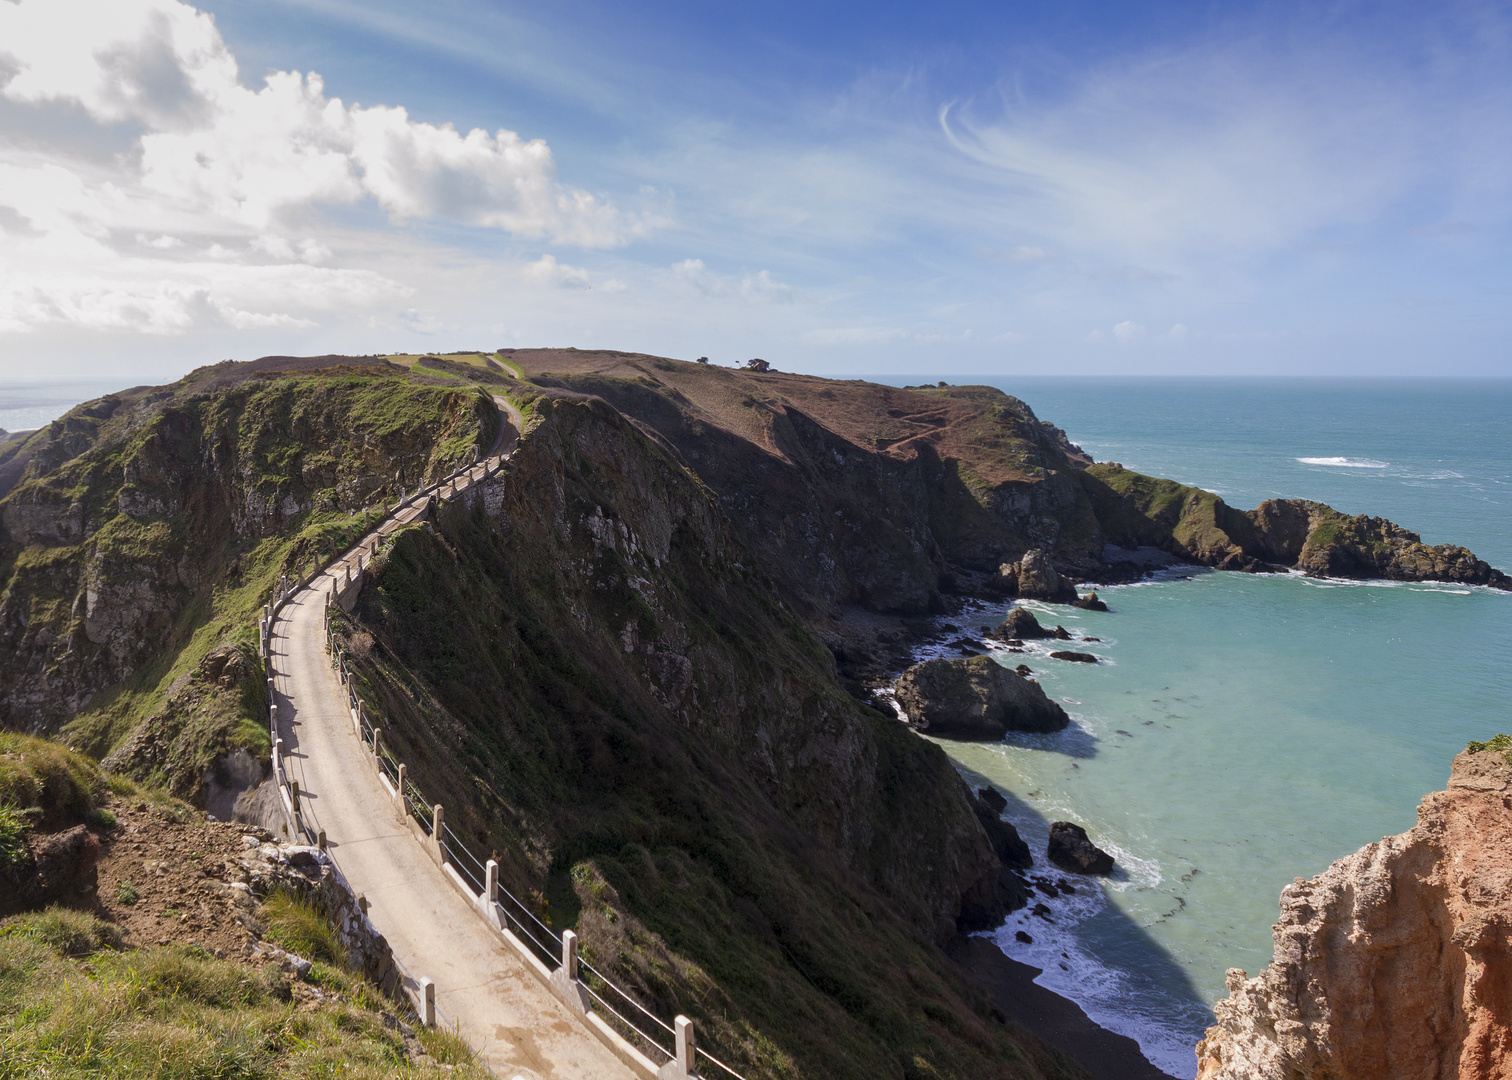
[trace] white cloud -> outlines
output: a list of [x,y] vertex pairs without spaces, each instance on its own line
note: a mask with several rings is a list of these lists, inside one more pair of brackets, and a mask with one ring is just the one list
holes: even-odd
[[1178,340],[1185,339],[1189,333],[1189,329],[1185,324],[1177,323],[1172,325],[1168,331],[1166,336],[1174,340]]
[[1116,340],[1122,344],[1126,344],[1144,337],[1147,332],[1145,327],[1131,320],[1127,320],[1116,324],[1113,328],[1113,334]]
[[588,272],[584,269],[560,263],[551,254],[545,254],[538,260],[528,265],[526,271],[529,276],[538,281],[558,287],[574,289],[588,289],[590,285]]
[[[336,260],[332,245],[320,237],[320,207],[371,202],[398,224],[413,219],[439,219],[587,248],[619,245],[651,226],[559,181],[549,147],[509,131],[459,130],[412,120],[404,107],[350,105],[327,95],[319,75],[274,71],[255,90],[239,83],[237,64],[210,16],[176,0],[10,0],[0,3],[0,94],[15,108],[75,107],[96,124],[101,140],[125,138],[132,151],[90,164],[73,136],[0,143],[0,207],[9,240],[0,253],[0,328],[13,332],[60,324],[158,334],[182,332],[201,322],[251,329],[308,328],[312,313],[388,303],[414,290],[366,269],[333,269],[311,276],[314,266]],[[559,285],[586,287],[586,271],[552,261],[545,279]],[[249,287],[257,300],[231,292]]]
[[740,294],[748,300],[769,302],[790,303],[796,299],[796,293],[792,286],[776,281],[766,269],[754,275],[748,275],[743,278],[740,287]]
[[714,296],[722,291],[721,284],[707,268],[701,259],[689,258],[673,265],[672,270],[675,276],[680,280],[706,296]]

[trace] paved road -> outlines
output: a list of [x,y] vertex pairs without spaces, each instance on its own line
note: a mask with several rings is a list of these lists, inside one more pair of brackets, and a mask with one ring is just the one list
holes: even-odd
[[[493,1071],[504,1079],[633,1080],[634,1074],[597,1041],[559,1001],[547,992],[457,893],[403,825],[353,729],[344,693],[324,645],[324,605],[337,573],[356,558],[350,554],[284,605],[273,630],[272,655],[280,733],[285,745],[285,770],[298,782],[305,819],[326,832],[330,853],[354,890],[369,898],[371,918],[413,980],[427,976],[435,982],[438,1007],[449,1027],[453,1023]],[[387,521],[377,532],[387,534],[423,512],[416,506]],[[492,454],[508,457],[517,432],[501,432]],[[496,397],[518,425],[520,414]],[[480,475],[490,456],[468,476]]]

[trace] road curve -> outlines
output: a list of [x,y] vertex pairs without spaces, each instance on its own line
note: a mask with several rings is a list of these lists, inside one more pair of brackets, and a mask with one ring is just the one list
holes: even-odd
[[[354,732],[343,689],[324,647],[324,600],[344,567],[355,566],[356,548],[301,589],[283,606],[274,625],[270,660],[286,773],[297,782],[304,819],[326,834],[329,852],[355,892],[367,896],[371,921],[386,938],[412,989],[422,976],[435,982],[437,1006],[448,1027],[454,1025],[495,1074],[507,1080],[633,1080],[635,1074],[587,1031],[579,1020],[527,972],[525,966],[460,896],[410,834],[372,768],[371,755]],[[486,467],[511,454],[522,418],[512,406],[497,396],[495,401],[516,424],[514,431],[504,423],[489,456],[437,495],[444,499],[469,485]],[[419,500],[363,539],[360,549],[423,514],[425,500]]]

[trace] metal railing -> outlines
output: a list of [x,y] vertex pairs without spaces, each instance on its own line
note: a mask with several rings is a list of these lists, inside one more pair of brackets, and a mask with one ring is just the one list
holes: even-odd
[[[443,868],[449,868],[474,899],[475,908],[491,907],[500,927],[516,937],[548,971],[565,968],[596,1007],[590,1010],[642,1054],[653,1053],[664,1061],[682,1060],[688,1073],[696,1061],[704,1061],[736,1080],[743,1080],[735,1070],[694,1044],[691,1021],[681,1015],[670,1025],[577,954],[576,934],[554,932],[525,902],[497,883],[497,862],[481,860],[443,819],[438,836],[435,824],[441,805],[430,803],[382,739],[381,727],[373,723],[353,683],[351,670],[336,641],[331,617],[334,589],[327,596],[324,625],[327,649],[341,682],[357,736],[425,842],[432,841]],[[294,835],[312,843],[325,837],[304,821],[296,782],[290,780],[283,766],[271,661],[274,624],[283,605],[324,570],[341,565],[348,582],[360,581],[366,559],[376,555],[376,536],[383,532],[382,523],[350,549],[321,567],[317,561],[297,580],[281,575],[258,623],[262,657],[269,665],[269,719],[275,777]],[[497,474],[503,459],[487,459],[470,463],[431,485],[422,484],[414,493],[405,494],[385,518],[388,522],[407,507],[450,486],[450,497]],[[394,957],[406,993],[419,999],[413,1002],[423,1022],[450,1025],[435,1003],[434,988],[428,979],[417,979]]]

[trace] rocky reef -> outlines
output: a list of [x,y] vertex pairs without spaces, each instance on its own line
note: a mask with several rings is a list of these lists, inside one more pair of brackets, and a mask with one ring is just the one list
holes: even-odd
[[1503,745],[1493,750],[1476,744],[1454,759],[1447,789],[1424,798],[1413,830],[1367,845],[1310,880],[1297,880],[1282,891],[1273,962],[1254,979],[1238,968],[1228,971],[1229,997],[1216,1006],[1217,1022],[1198,1046],[1199,1080],[1404,1080],[1505,1080],[1512,1072],[1512,769]]
[[1059,704],[1049,699],[1038,683],[1000,665],[989,657],[978,656],[962,659],[934,659],[912,666],[898,680],[895,692],[911,726],[928,734],[953,738],[996,740],[1011,730],[1038,732],[1058,731],[1069,725],[1069,717]]

